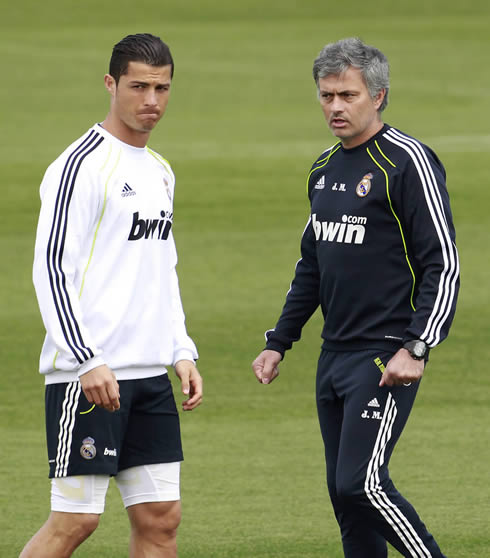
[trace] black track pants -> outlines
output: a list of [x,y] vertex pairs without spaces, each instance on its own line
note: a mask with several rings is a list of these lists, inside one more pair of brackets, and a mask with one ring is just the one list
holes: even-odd
[[317,375],[317,405],[320,425],[325,447],[328,489],[342,536],[345,558],[387,558],[387,541],[397,549],[403,556],[417,558],[444,557],[436,542],[411,505],[396,489],[389,476],[388,463],[395,445],[406,423],[416,396],[418,385],[379,388],[381,371],[393,354],[381,351],[369,350],[350,352],[329,352],[324,350],[320,356]]

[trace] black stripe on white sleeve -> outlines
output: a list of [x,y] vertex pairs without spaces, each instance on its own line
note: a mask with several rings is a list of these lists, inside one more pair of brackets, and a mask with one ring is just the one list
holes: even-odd
[[47,247],[47,267],[52,295],[61,328],[66,342],[75,357],[80,364],[94,356],[92,350],[85,344],[71,304],[66,284],[66,277],[62,265],[63,255],[68,224],[68,213],[78,173],[83,160],[101,144],[104,138],[98,133],[92,130],[88,135],[71,153],[68,157],[62,173],[55,204],[53,220]]

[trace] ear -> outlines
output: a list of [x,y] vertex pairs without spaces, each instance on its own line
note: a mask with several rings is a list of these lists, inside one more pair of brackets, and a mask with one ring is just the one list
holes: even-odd
[[114,78],[109,74],[105,74],[104,79],[104,83],[105,87],[109,93],[113,96],[114,96],[117,88],[117,85]]
[[386,91],[384,88],[380,90],[374,98],[373,100],[376,110],[380,110],[379,109],[385,97]]

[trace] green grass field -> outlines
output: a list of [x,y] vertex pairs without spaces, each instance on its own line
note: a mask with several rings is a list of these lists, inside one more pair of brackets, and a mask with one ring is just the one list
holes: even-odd
[[[102,83],[113,44],[128,33],[149,31],[170,43],[177,66],[168,113],[152,136],[150,145],[170,160],[177,175],[175,229],[180,258],[179,273],[188,329],[198,345],[207,396],[200,410],[181,416],[186,460],[182,472],[184,517],[179,534],[180,558],[341,558],[340,536],[326,493],[322,445],[314,406],[314,375],[320,344],[320,315],[314,315],[301,340],[285,360],[280,378],[269,387],[256,383],[249,365],[263,345],[263,332],[277,320],[299,253],[299,241],[308,212],[304,185],[310,163],[333,142],[317,104],[311,73],[312,60],[325,43],[355,34],[384,50],[391,62],[392,85],[385,120],[433,146],[446,166],[462,267],[462,291],[450,339],[434,351],[411,418],[393,458],[390,472],[400,490],[412,501],[449,558],[488,558],[490,554],[490,487],[489,272],[490,75],[488,70],[490,7],[486,0],[464,3],[425,0],[334,3],[327,0],[234,3],[214,0],[113,2],[87,0],[82,3],[28,0],[1,6],[0,47],[2,58],[0,175],[1,179],[0,372],[0,510],[0,557],[14,558],[49,513],[49,487],[44,434],[43,383],[37,369],[43,330],[31,282],[31,266],[39,200],[38,187],[46,166],[72,141],[105,116],[109,102]],[[75,555],[79,558],[127,556],[128,522],[116,487],[111,485],[101,526]]]

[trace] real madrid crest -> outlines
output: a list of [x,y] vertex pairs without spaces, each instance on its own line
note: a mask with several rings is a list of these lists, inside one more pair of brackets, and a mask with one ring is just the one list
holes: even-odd
[[83,458],[87,460],[91,460],[95,457],[97,452],[95,445],[95,441],[92,437],[87,437],[82,441],[82,445],[80,449],[80,453]]
[[363,197],[367,196],[370,191],[371,187],[371,180],[373,177],[372,173],[367,173],[358,184],[356,188],[356,193],[359,197]]

